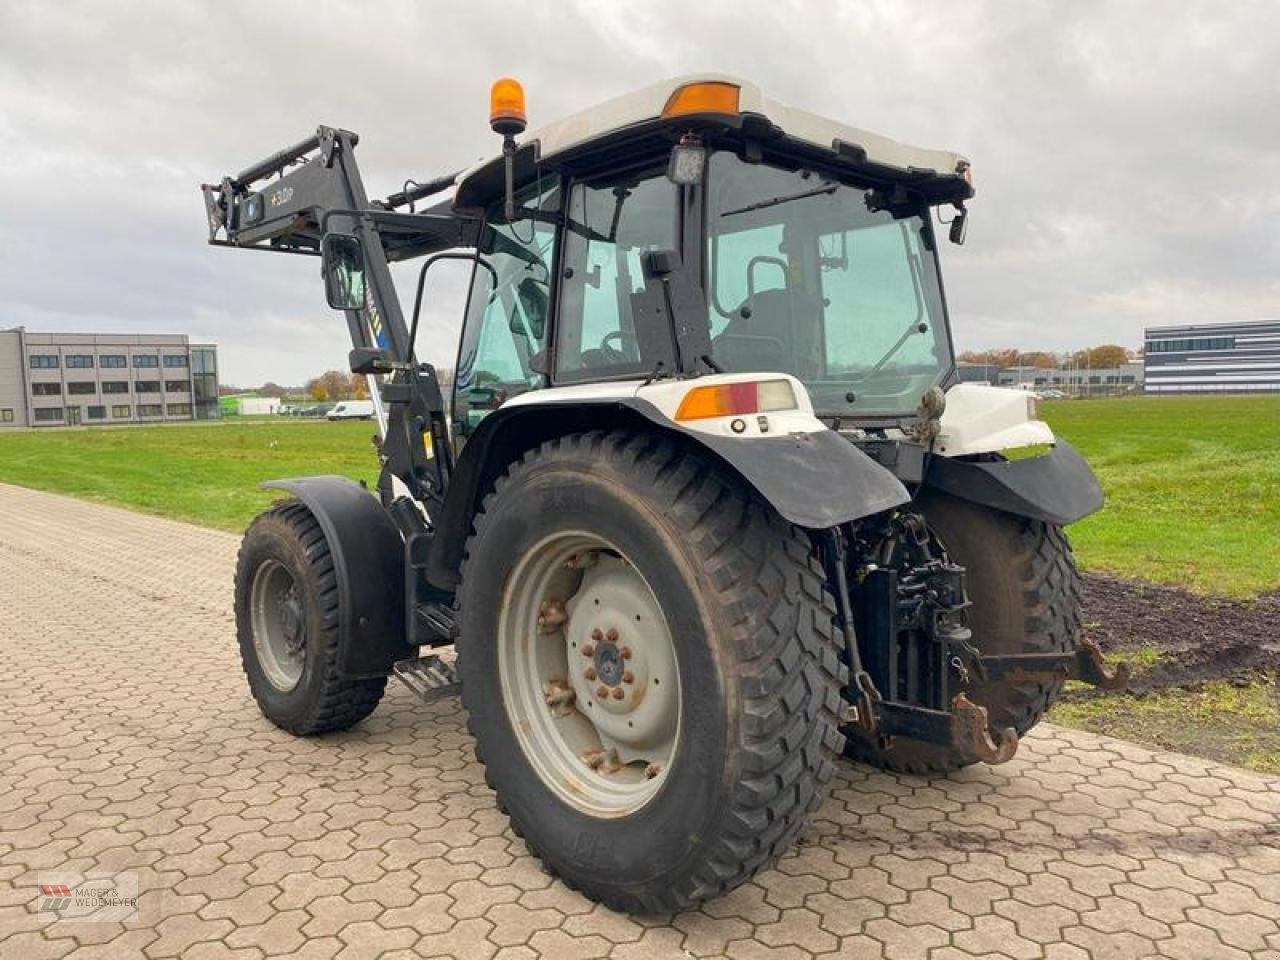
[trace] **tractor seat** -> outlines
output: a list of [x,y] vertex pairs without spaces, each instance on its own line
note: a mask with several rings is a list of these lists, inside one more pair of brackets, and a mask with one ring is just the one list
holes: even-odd
[[713,355],[719,365],[731,372],[765,371],[790,369],[793,352],[794,323],[790,292],[785,289],[772,289],[758,292],[734,310],[733,317],[721,333],[712,338]]

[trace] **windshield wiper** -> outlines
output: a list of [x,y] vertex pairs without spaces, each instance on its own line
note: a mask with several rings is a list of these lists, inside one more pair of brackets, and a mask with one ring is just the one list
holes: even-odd
[[807,191],[791,195],[778,196],[767,200],[761,201],[739,208],[721,213],[720,217],[729,217],[759,210],[801,199],[826,194],[833,194],[839,187],[839,183],[827,182],[824,186]]

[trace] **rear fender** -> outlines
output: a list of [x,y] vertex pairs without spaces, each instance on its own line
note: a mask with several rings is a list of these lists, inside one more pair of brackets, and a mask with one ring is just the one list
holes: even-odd
[[571,401],[508,405],[486,416],[460,452],[432,547],[426,576],[433,585],[448,590],[456,588],[465,542],[482,498],[511,461],[553,437],[586,430],[629,428],[656,428],[702,447],[742,477],[788,521],[801,527],[822,529],[878,513],[909,502],[910,494],[895,476],[832,430],[732,437],[683,428],[656,405],[635,395],[594,399],[577,397]]
[[380,503],[363,486],[339,476],[318,476],[265,482],[263,488],[287,491],[299,500],[312,512],[324,533],[333,559],[340,601],[340,670],[349,677],[386,676],[396,661],[416,656],[416,648],[406,642],[404,542],[398,529]]

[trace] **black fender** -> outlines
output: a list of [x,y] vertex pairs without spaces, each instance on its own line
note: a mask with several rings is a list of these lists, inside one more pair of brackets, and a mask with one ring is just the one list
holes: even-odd
[[802,527],[823,529],[909,503],[910,495],[898,477],[833,431],[754,437],[725,437],[690,430],[668,419],[656,406],[640,398],[624,397],[593,401],[576,400],[502,408],[486,416],[460,452],[450,484],[443,517],[439,518],[427,570],[428,581],[443,589],[455,589],[467,536],[480,501],[509,463],[524,452],[553,437],[577,431],[626,427],[654,427],[684,438],[710,452],[749,483],[785,520]]
[[1058,439],[1049,453],[1040,456],[1011,460],[965,460],[936,456],[929,459],[924,486],[976,503],[1006,512],[1064,526],[1097,511],[1105,501],[1101,486],[1088,464],[1068,442]]
[[404,540],[395,524],[380,503],[363,486],[340,476],[316,476],[264,482],[261,487],[286,491],[302,502],[313,513],[325,536],[333,559],[340,601],[340,670],[349,677],[387,675],[396,661],[416,656],[416,648],[406,643]]

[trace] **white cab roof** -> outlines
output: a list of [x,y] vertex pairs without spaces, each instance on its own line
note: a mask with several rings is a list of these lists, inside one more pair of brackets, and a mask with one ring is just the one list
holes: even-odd
[[[703,82],[727,83],[738,87],[740,113],[764,116],[790,139],[801,141],[824,150],[832,150],[836,141],[862,149],[867,164],[914,173],[932,173],[938,176],[954,176],[968,166],[967,158],[953,152],[917,147],[785,105],[766,96],[756,84],[737,77],[711,73],[671,78],[613,99],[525,133],[520,139],[523,144],[537,141],[542,162],[617,131],[660,119],[663,109],[675,91],[686,85]],[[459,175],[458,186],[500,158],[486,158]]]

